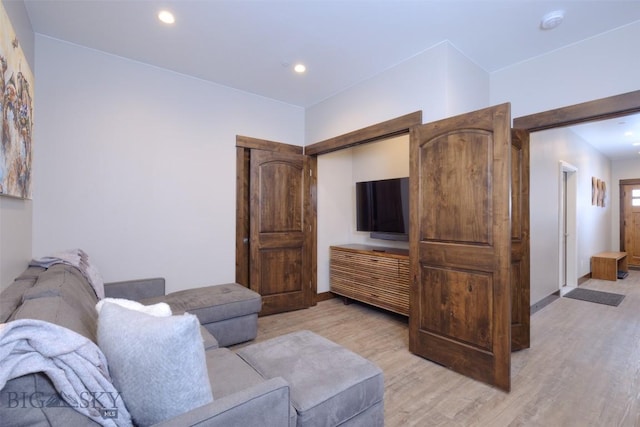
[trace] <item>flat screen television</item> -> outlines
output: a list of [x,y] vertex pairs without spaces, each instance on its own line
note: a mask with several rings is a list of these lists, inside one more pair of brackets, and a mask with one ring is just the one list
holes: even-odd
[[371,232],[371,237],[381,239],[407,241],[409,230],[409,177],[359,182],[356,183],[356,204],[357,230]]

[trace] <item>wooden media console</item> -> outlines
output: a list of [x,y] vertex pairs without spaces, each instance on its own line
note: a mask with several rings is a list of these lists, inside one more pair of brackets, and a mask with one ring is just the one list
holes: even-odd
[[330,246],[330,291],[338,295],[385,309],[405,316],[409,316],[409,251],[405,249],[372,246],[357,244]]

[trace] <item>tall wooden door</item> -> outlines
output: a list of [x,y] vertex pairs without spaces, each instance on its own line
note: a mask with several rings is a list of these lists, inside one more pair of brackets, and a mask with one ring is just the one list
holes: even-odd
[[256,150],[251,150],[249,196],[250,227],[249,250],[250,268],[249,272],[250,288],[261,294],[263,303],[261,315],[306,308],[312,304],[312,229],[309,217],[310,201],[310,175],[309,158],[301,154]]
[[631,180],[620,180],[621,218],[620,224],[621,230],[621,234],[622,250],[627,253],[627,261],[628,265],[640,267],[640,179],[635,179]]
[[512,130],[511,161],[511,294],[511,350],[515,351],[530,348],[530,258],[529,225],[529,134],[526,130]]
[[466,375],[508,391],[510,386],[511,314],[511,229],[510,206],[511,161],[510,104],[498,106],[412,128],[410,156],[411,207],[410,256],[411,271],[410,332],[410,351]]

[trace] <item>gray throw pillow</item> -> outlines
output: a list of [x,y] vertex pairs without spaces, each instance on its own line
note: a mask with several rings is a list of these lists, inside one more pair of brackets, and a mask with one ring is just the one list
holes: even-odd
[[109,370],[115,386],[119,390],[135,424],[141,426],[151,425],[178,415],[213,401],[207,370],[204,350],[199,323],[196,316],[189,314],[165,317],[158,317],[131,310],[112,303],[105,303],[100,312],[98,323],[98,344],[107,359]]

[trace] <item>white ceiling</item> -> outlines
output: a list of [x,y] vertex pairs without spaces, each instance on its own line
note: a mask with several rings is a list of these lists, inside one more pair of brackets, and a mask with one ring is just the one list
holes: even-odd
[[[485,70],[491,72],[640,20],[640,1],[520,0],[330,0],[24,0],[35,32],[114,54],[302,107],[308,107],[396,65],[446,40]],[[565,20],[557,29],[549,31],[539,29],[543,14],[558,9],[565,10]],[[163,7],[176,15],[176,23],[170,26],[160,23],[156,16]],[[298,60],[308,67],[304,75],[295,74],[291,68]]]
[[640,157],[640,113],[628,116],[571,126],[570,129],[612,160],[622,160]]

